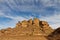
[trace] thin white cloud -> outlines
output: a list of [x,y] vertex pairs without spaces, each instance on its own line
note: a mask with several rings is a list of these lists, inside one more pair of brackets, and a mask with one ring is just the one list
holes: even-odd
[[5,15],[5,14],[0,11],[0,16]]
[[[19,1],[15,0],[2,0],[3,4],[5,2],[9,5],[11,9],[18,11],[28,11],[35,12],[39,12],[44,11],[44,8],[47,7],[53,6],[54,7],[59,8],[60,6],[57,4],[60,4],[60,0],[19,0],[21,1],[17,0]],[[4,7],[3,11],[5,9],[6,12],[6,9],[5,8],[9,8],[7,6],[5,7],[4,5],[3,9]],[[38,4],[39,1],[39,5],[35,5]],[[43,6],[42,7],[42,5],[43,5]],[[40,8],[40,6],[41,6],[41,7]]]
[[[47,21],[49,23],[52,28],[56,28],[60,27],[60,14],[56,13],[57,14],[47,17],[42,17],[39,19]],[[59,13],[60,13],[60,12],[59,11]]]
[[0,29],[5,29],[9,27],[13,28],[17,25],[15,24],[19,21],[13,20],[7,22],[6,23],[0,24]]
[[25,19],[26,20],[28,20],[24,17],[20,16],[15,16],[7,15],[3,13],[0,13],[0,17],[3,17],[10,18],[10,19],[19,21],[20,20],[21,21]]
[[[55,14],[51,16],[47,17],[45,17],[41,16],[40,20],[44,20],[48,22],[52,28],[58,28],[60,25],[60,14],[57,13],[60,13],[60,12],[55,12]],[[12,21],[6,23],[8,24],[14,24],[15,25],[18,21],[27,20],[31,18],[35,18],[32,16],[31,15],[28,19],[24,17],[20,16],[16,16],[6,15],[1,15],[4,17],[12,19]],[[12,23],[12,22],[13,22],[14,23]]]
[[[26,18],[28,16],[25,17],[20,16],[16,16],[6,15],[5,12],[9,12],[11,14],[12,11],[10,10],[21,11],[29,12],[27,11],[31,12],[39,12],[39,14],[43,14],[41,12],[47,11],[43,8],[54,6],[52,7],[56,7],[55,8],[60,10],[60,5],[57,4],[60,4],[60,0],[0,0],[0,4],[4,4],[2,5],[0,5],[1,10],[0,8],[1,13],[0,11],[0,18],[1,16],[12,19],[12,21],[8,23],[12,23],[14,20],[14,24],[15,23],[20,20],[20,21],[25,20],[27,20],[31,18],[35,18],[33,16],[29,16],[30,17]],[[50,25],[54,28],[58,28],[55,26],[60,26],[59,23],[60,25],[60,17],[59,19],[60,15],[59,13],[60,13],[60,12],[55,12],[53,13],[57,15],[55,15],[47,17],[43,17],[41,16],[42,21],[43,20],[45,20],[52,23]],[[35,5],[38,3],[39,1],[39,5]],[[7,7],[5,4],[5,3],[8,5]],[[42,3],[42,7],[41,5]],[[53,26],[52,24],[53,22]],[[40,8],[40,6],[41,6],[41,7]],[[35,13],[33,13],[33,14],[34,14]]]
[[52,6],[56,7],[55,6],[59,7],[56,5],[60,4],[60,0],[41,0],[42,4],[47,7]]
[[[60,13],[60,12],[55,12],[55,15],[49,16],[49,17],[43,17],[43,16],[41,16],[40,20],[44,20],[47,21],[50,25],[53,28],[58,28],[60,26],[60,14],[57,14]],[[11,15],[5,15],[5,14],[1,15],[1,13],[0,14],[1,16],[12,19],[12,21],[9,22],[7,22],[8,25],[7,26],[10,26],[9,24],[15,25],[18,21],[27,20],[31,18],[35,18],[33,16],[30,16],[28,19],[24,17],[21,16],[11,16]],[[13,26],[11,26],[12,28]],[[12,22],[13,22],[13,23]],[[4,26],[4,25],[3,26]],[[5,27],[4,28],[5,28]]]
[[17,16],[7,15],[1,12],[0,15],[0,17],[3,17],[8,18],[13,20],[9,21],[8,21],[4,24],[5,23],[1,24],[0,25],[0,29],[4,29],[10,27],[12,28],[15,27],[15,26],[18,21],[27,20],[29,19],[25,19],[27,18],[21,16]]
[[12,28],[16,26],[16,24],[18,21],[29,20],[29,19],[34,17],[30,16],[28,18],[20,16],[13,16],[9,14],[10,15],[7,15],[1,12],[0,15],[0,17],[5,17],[6,18],[13,19],[11,21],[7,21],[6,24],[2,23],[4,24],[0,24],[0,29],[4,29],[10,27]]

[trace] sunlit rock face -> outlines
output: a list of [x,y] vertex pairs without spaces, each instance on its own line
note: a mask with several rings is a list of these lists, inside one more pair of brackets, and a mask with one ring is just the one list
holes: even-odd
[[[7,29],[0,30],[0,36],[1,38],[0,39],[2,39],[3,40],[2,38],[5,38],[4,40],[6,39],[6,40],[10,40],[11,37],[11,40],[18,40],[18,39],[20,40],[21,39],[21,40],[47,40],[46,36],[47,36],[54,31],[53,30],[46,21],[40,21],[39,19],[35,18],[33,20],[31,19],[29,20],[28,21],[24,20],[24,21],[21,21],[22,22],[18,21],[18,23],[17,23],[15,28],[7,28]],[[24,39],[25,37],[26,39]],[[19,38],[21,38],[19,39]],[[6,38],[5,38],[6,37]],[[27,39],[28,38],[28,39]]]

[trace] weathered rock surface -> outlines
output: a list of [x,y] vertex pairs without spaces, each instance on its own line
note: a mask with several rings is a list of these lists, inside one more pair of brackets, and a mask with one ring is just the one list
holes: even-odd
[[[9,28],[1,30],[0,31],[0,40],[43,40],[47,40],[46,36],[48,36],[51,32],[52,34],[53,30],[46,21],[40,21],[39,19],[35,18],[33,20],[31,19],[27,21],[25,20],[21,22],[20,21],[17,23],[15,28]],[[2,39],[2,38],[3,38],[4,39]],[[25,38],[27,39],[24,39]]]
[[60,40],[60,28],[57,29],[49,35],[48,34],[48,39],[51,40]]

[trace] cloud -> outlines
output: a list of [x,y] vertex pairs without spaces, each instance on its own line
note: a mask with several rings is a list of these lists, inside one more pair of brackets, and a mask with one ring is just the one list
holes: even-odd
[[25,17],[17,16],[8,15],[1,13],[0,12],[0,17],[3,17],[10,18],[10,19],[19,21],[20,20],[21,21],[25,19],[26,21],[26,18]]
[[[34,18],[34,17],[40,18],[41,20],[45,20],[48,21],[50,25],[54,28],[56,28],[56,26],[60,26],[59,24],[60,24],[59,20],[60,20],[59,16],[60,17],[60,0],[0,0],[0,17],[6,17],[6,18],[12,19],[11,21],[7,22],[8,25],[10,26],[9,24],[11,24],[14,25],[14,23],[16,23],[17,21],[19,21],[19,20],[22,21],[22,20],[27,20],[31,18]],[[18,15],[15,15],[15,14],[18,14]],[[22,14],[21,12],[23,12]],[[28,13],[26,13],[27,11]],[[29,12],[31,12],[29,13]],[[20,15],[18,16],[18,15]],[[12,23],[12,22],[14,22]],[[52,24],[54,24],[52,25]],[[13,14],[13,15],[12,15]],[[29,14],[29,15],[28,14]],[[24,16],[25,15],[25,16]],[[9,23],[9,24],[8,23]],[[1,26],[2,26],[2,25]]]
[[[43,12],[44,11],[46,7],[53,7],[57,8],[60,7],[58,4],[60,4],[60,1],[59,0],[55,1],[57,0],[17,0],[19,1],[15,0],[2,0],[2,3],[0,4],[4,4],[0,6],[2,7],[2,8],[5,12],[7,10],[5,8],[9,9],[7,11],[10,10],[20,11],[24,11],[37,12]],[[4,6],[3,8],[2,6],[3,6]],[[4,9],[5,9],[5,10],[4,10]]]
[[15,27],[15,26],[18,21],[27,20],[25,17],[17,16],[7,15],[3,13],[0,13],[0,17],[4,18],[2,17],[6,18],[13,19],[8,21],[3,20],[1,21],[6,21],[0,24],[0,29],[4,29],[10,27],[12,28]]
[[16,25],[17,21],[16,20],[13,20],[6,22],[2,24],[1,22],[0,27],[0,29],[5,29],[9,27],[14,28]]
[[[50,26],[55,29],[55,28],[58,28],[60,26],[60,14],[59,14],[60,12],[54,12],[55,14],[51,16],[49,16],[48,17],[46,16],[46,17],[42,16],[40,17],[40,20],[44,20],[47,21],[50,24]],[[30,18],[34,18],[33,16],[30,16],[27,18],[27,17],[23,17],[24,16],[0,15],[7,18],[13,19],[11,21],[8,22],[7,21],[5,25],[8,27],[9,25],[10,27],[14,27],[16,23],[19,21],[22,21],[22,20],[29,20]],[[6,24],[8,24],[7,26]],[[13,23],[12,23],[13,22]],[[12,25],[11,25],[12,24]],[[4,26],[4,25],[3,26]],[[5,28],[5,27],[4,28]]]
[[47,21],[50,25],[51,27],[55,29],[56,28],[60,27],[60,14],[57,13],[60,13],[60,12],[55,12],[55,14],[51,16],[47,17],[42,17],[39,19]]
[[[1,23],[0,25],[0,29],[4,29],[10,27],[12,28],[16,26],[16,24],[18,21],[29,20],[29,19],[34,17],[30,16],[28,17],[20,16],[13,16],[9,14],[7,16],[6,14],[1,12],[0,15],[0,17],[5,17],[6,18],[13,19],[5,22],[6,23]],[[3,21],[5,21],[4,19]]]
[[[44,15],[51,14],[52,12],[52,15],[55,10],[59,10],[60,12],[60,6],[57,4],[60,4],[60,1],[58,0],[17,0],[19,1],[15,0],[0,0],[0,11],[7,14],[8,13],[13,14],[11,13],[15,13],[18,12],[16,13],[22,12],[30,12],[34,15],[35,14],[39,14],[40,17],[40,15]],[[22,13],[20,13],[20,14],[21,14]],[[29,14],[31,13],[28,13]],[[25,13],[25,14],[26,14],[26,13]]]

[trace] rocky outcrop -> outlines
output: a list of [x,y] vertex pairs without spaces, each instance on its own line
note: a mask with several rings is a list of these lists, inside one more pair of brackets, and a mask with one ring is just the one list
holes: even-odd
[[42,38],[43,40],[44,38],[43,37],[48,36],[51,32],[52,34],[53,30],[46,21],[42,21],[37,18],[32,19],[34,20],[31,19],[27,21],[25,20],[21,22],[19,20],[18,23],[17,23],[15,28],[9,28],[1,30],[0,31],[0,37],[4,36],[5,37],[9,36],[7,37],[11,36],[15,36],[13,37],[17,36],[15,37],[20,36],[40,36],[38,37],[43,36]]
[[27,21],[25,20],[21,22],[19,21],[16,25],[16,27],[12,29],[10,28],[8,28],[0,31],[4,34],[5,33],[11,33],[11,31],[16,32],[16,35],[19,31],[21,34],[27,35],[26,34],[38,35],[42,35],[42,34],[46,35],[50,34],[53,30],[54,29],[50,28],[49,24],[45,21],[40,21],[39,19],[35,18],[34,19],[34,20],[31,19]]
[[53,33],[53,29],[49,26],[48,22],[44,21],[40,21],[42,22],[40,23],[43,31],[46,35],[49,35],[52,31]]

